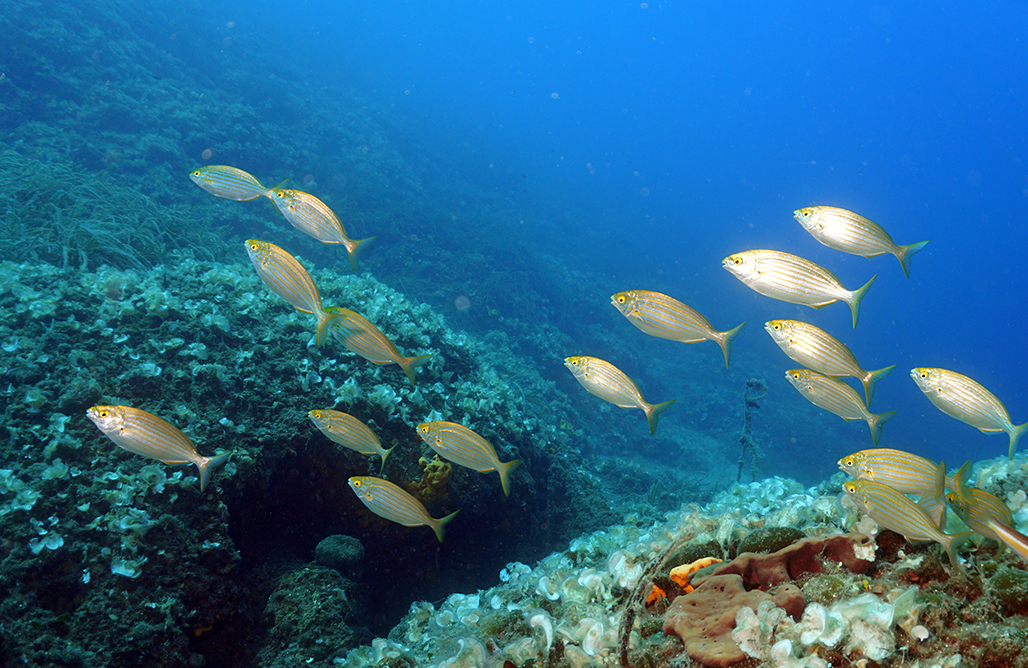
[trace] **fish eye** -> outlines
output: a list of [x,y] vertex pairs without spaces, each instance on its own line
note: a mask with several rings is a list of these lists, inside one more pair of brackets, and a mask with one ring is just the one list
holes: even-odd
[[623,296],[619,296],[618,298],[618,302],[620,303],[624,303],[625,302],[625,298]]
[[360,487],[361,485],[361,481],[359,480],[357,480],[353,482],[353,485],[356,487]]
[[732,260],[733,264],[738,265],[742,264],[742,259],[737,256],[732,258]]
[[781,329],[781,325],[777,323],[775,324],[773,324],[772,327],[774,330],[778,330]]

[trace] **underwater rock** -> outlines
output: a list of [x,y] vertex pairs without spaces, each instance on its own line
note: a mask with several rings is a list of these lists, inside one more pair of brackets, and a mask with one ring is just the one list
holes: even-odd
[[338,647],[355,646],[369,635],[365,629],[347,623],[360,619],[365,612],[353,600],[354,585],[333,570],[316,566],[305,566],[280,577],[263,612],[261,622],[265,629],[255,661],[257,665],[270,667],[302,665],[311,659],[322,662],[330,661]]
[[363,573],[364,547],[357,538],[344,535],[330,535],[318,543],[314,553],[315,563],[336,570],[349,579],[359,581]]
[[690,658],[701,663],[717,668],[723,668],[745,660],[747,656],[732,638],[737,612],[744,607],[757,609],[763,601],[770,601],[796,619],[802,614],[806,603],[805,597],[795,585],[789,584],[783,585],[772,595],[760,590],[746,591],[742,577],[737,574],[713,575],[704,580],[693,592],[676,598],[664,618],[664,633],[681,639]]

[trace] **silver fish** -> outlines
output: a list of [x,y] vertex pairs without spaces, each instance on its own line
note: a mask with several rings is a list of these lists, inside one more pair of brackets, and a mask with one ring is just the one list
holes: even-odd
[[818,309],[837,301],[848,303],[852,313],[853,328],[857,323],[861,300],[874,281],[875,276],[859,289],[852,291],[845,289],[832,272],[804,258],[781,251],[759,249],[736,253],[725,258],[722,263],[723,267],[756,292],[785,302],[809,306]]
[[912,256],[930,242],[926,241],[905,245],[897,245],[883,228],[867,218],[848,210],[829,206],[813,206],[794,210],[794,217],[813,237],[826,246],[844,252],[869,258],[888,253],[897,257],[905,274],[909,279],[910,261]]

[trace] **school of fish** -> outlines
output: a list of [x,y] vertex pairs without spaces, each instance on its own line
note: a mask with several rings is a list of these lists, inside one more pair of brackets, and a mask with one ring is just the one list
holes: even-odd
[[[1014,529],[1011,512],[1000,499],[969,484],[970,461],[950,476],[944,465],[898,450],[876,447],[839,459],[839,468],[855,478],[843,485],[844,494],[881,526],[902,534],[908,541],[936,541],[945,549],[955,569],[963,569],[956,550],[974,534],[999,542],[1028,560],[1028,538]],[[795,320],[769,320],[764,328],[784,353],[803,367],[786,371],[785,379],[813,404],[848,421],[865,421],[877,447],[883,426],[896,412],[873,413],[868,409],[877,384],[894,369],[893,365],[870,371],[863,368],[846,345],[819,327]],[[386,334],[356,310],[324,304],[314,280],[296,258],[274,243],[253,239],[245,241],[245,250],[264,285],[298,311],[315,317],[315,344],[322,346],[331,338],[375,365],[398,364],[413,386],[417,368],[430,361],[431,355],[403,356]],[[737,252],[723,259],[721,266],[754,291],[777,300],[819,309],[841,300],[849,306],[855,329],[862,301],[877,276],[855,290],[847,290],[831,271],[797,255],[777,250],[759,249]],[[460,511],[435,519],[408,488],[382,477],[392,448],[384,449],[375,433],[357,417],[331,408],[309,410],[308,418],[320,432],[337,445],[381,460],[379,476],[352,476],[347,483],[369,512],[404,526],[428,526],[442,542],[445,527]],[[357,271],[359,255],[375,238],[351,240],[336,213],[314,195],[278,185],[269,188],[244,170],[224,165],[208,165],[191,171],[190,180],[216,197],[242,202],[267,197],[294,228],[323,243],[343,245],[353,271]],[[202,457],[188,437],[166,420],[135,407],[99,405],[87,410],[87,417],[112,441],[130,452],[169,464],[193,464],[198,468],[201,493],[206,487],[215,468],[229,459],[231,452]],[[669,295],[637,288],[612,294],[610,303],[635,327],[651,336],[684,343],[711,341],[719,345],[728,369],[732,344],[745,324],[718,331],[698,311]],[[909,373],[919,388],[939,410],[986,433],[1007,433],[1011,459],[1028,424],[1014,425],[1001,401],[969,377],[944,369],[918,367]],[[832,249],[869,258],[884,254],[894,254],[909,279],[911,259],[928,241],[898,246],[881,226],[854,212],[830,206],[812,206],[796,210],[793,217],[819,242]],[[502,462],[492,444],[463,424],[441,420],[419,424],[414,432],[438,457],[479,472],[497,472],[504,496],[511,492],[510,475],[521,461]],[[642,410],[654,435],[659,417],[676,399],[647,403],[637,383],[611,362],[585,355],[570,355],[563,362],[586,391],[620,408]],[[945,534],[948,506],[961,517],[970,531]],[[862,396],[843,379],[854,378],[862,385]]]

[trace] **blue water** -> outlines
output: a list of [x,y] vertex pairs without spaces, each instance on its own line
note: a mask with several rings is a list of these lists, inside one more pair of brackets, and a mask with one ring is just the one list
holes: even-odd
[[[493,585],[500,568],[513,559],[531,562],[568,542],[559,531],[603,528],[640,508],[656,517],[686,501],[703,501],[735,479],[746,381],[765,380],[769,391],[750,415],[760,466],[742,465],[742,481],[777,474],[814,485],[834,473],[839,457],[873,445],[864,423],[847,423],[805,401],[783,377],[794,365],[762,330],[765,320],[784,317],[813,323],[845,342],[866,369],[897,365],[874,393],[873,412],[899,411],[883,430],[881,446],[905,449],[951,465],[1006,455],[1008,437],[982,434],[935,409],[907,375],[914,366],[944,367],[973,377],[1005,402],[1015,424],[1028,421],[1025,342],[1028,164],[1027,6],[1024,2],[892,4],[559,2],[300,2],[201,0],[96,3],[58,1],[0,5],[0,158],[11,152],[97,185],[97,199],[144,194],[169,211],[216,223],[226,246],[196,249],[201,259],[249,266],[240,248],[245,237],[280,240],[322,274],[352,272],[344,255],[288,228],[267,203],[218,201],[189,183],[186,173],[204,163],[236,164],[272,185],[284,178],[331,203],[354,238],[380,237],[361,258],[361,270],[443,315],[454,330],[471,332],[468,347],[444,362],[445,376],[420,371],[417,382],[455,392],[476,355],[516,383],[523,364],[540,374],[524,374],[525,415],[561,423],[498,449],[526,461],[502,500],[493,474],[478,488],[451,482],[450,511],[463,508],[441,547],[425,527],[369,529],[343,482],[357,468],[353,458],[312,466],[310,456],[329,452],[304,419],[287,445],[257,437],[284,424],[275,395],[254,410],[228,402],[225,415],[255,437],[262,459],[216,475],[213,484],[233,507],[196,540],[227,539],[198,573],[212,578],[219,559],[241,556],[240,590],[290,560],[306,563],[319,540],[336,530],[361,537],[368,549],[369,625],[384,634],[412,602]],[[90,583],[67,565],[73,542],[96,591],[107,590],[111,558],[89,526],[105,462],[133,471],[150,462],[120,460],[77,409],[68,432],[88,447],[59,454],[88,472],[70,485],[79,496],[50,493],[65,483],[39,476],[38,439],[54,407],[28,411],[16,405],[29,389],[7,390],[11,441],[0,463],[43,494],[32,516],[7,514],[21,566],[5,571],[30,602],[55,601],[54,617]],[[759,296],[720,267],[724,256],[756,247],[789,251],[826,266],[853,290],[877,274],[854,329],[844,303],[815,310]],[[688,345],[647,337],[609,306],[610,294],[630,288],[663,291],[698,309],[718,330],[748,323],[733,344],[729,370],[713,342]],[[901,244],[932,240],[913,260],[909,280],[891,255],[867,259],[829,250],[804,231],[791,213],[810,204],[852,209],[881,224]],[[580,388],[561,363],[569,355],[598,355],[625,370],[652,403],[675,399],[652,437],[640,412],[614,410]],[[0,202],[8,227],[23,210],[56,224],[67,203],[29,186],[41,170],[1,174],[19,187]],[[75,368],[78,381],[100,376],[102,400],[152,407],[164,400],[161,386]],[[176,612],[177,631],[198,638],[228,610],[263,605],[262,594],[218,592],[200,616]],[[41,317],[4,340],[4,356],[43,341],[39,364],[91,340],[53,347],[50,329],[74,331],[64,312],[52,324]],[[66,547],[38,557],[64,574],[53,578],[25,552],[46,517],[61,518]],[[156,530],[148,538],[142,584],[177,577]],[[2,359],[7,379],[62,394],[68,382]],[[209,499],[137,499],[154,516],[207,512]],[[410,424],[383,423],[404,447],[390,462],[390,476],[415,470]],[[108,617],[119,625],[138,618],[147,599],[126,595]],[[137,648],[166,638],[112,625],[110,636]],[[176,417],[213,406],[199,384]],[[231,653],[238,647],[224,629],[201,640]],[[238,447],[231,433],[206,439],[200,451]],[[75,250],[60,280],[79,285]],[[168,234],[169,248],[187,248],[197,236]],[[37,259],[14,243],[0,260]],[[93,320],[93,304],[74,304],[76,318]],[[293,372],[277,365],[267,370],[275,384]],[[495,415],[442,415],[489,424]],[[168,361],[165,379],[193,362]],[[169,251],[168,272],[183,267]]]
[[[1007,436],[986,436],[936,411],[906,375],[912,366],[940,366],[970,375],[1002,398],[1016,423],[1028,419],[1023,328],[1028,273],[1022,269],[1028,216],[1028,92],[1023,81],[1025,4],[1005,2],[974,10],[963,3],[889,3],[842,7],[810,2],[748,3],[700,7],[693,3],[424,3],[386,2],[349,4],[307,3],[301,11],[238,11],[232,17],[263,37],[303,54],[310,79],[354,87],[400,116],[421,141],[460,164],[467,178],[522,205],[571,212],[560,227],[533,221],[523,231],[542,252],[556,250],[616,285],[654,289],[681,297],[724,330],[745,319],[749,324],[735,344],[736,361],[752,374],[764,375],[783,398],[793,391],[781,376],[792,364],[760,329],[767,318],[797,318],[821,326],[848,344],[867,369],[896,364],[898,369],[878,387],[873,409],[901,411],[885,428],[883,443],[956,463],[1005,453]],[[762,247],[791,251],[831,268],[850,289],[878,274],[854,331],[844,304],[818,311],[776,302],[751,292],[718,266],[727,253]],[[791,218],[793,209],[814,204],[834,205],[860,212],[885,227],[899,244],[932,239],[914,259],[909,281],[890,255],[868,260],[823,248]],[[842,452],[818,440],[819,425],[838,418],[797,403],[812,428],[794,447],[834,460]],[[673,354],[669,345],[651,347],[658,354]],[[610,294],[603,285],[592,298],[603,300]]]

